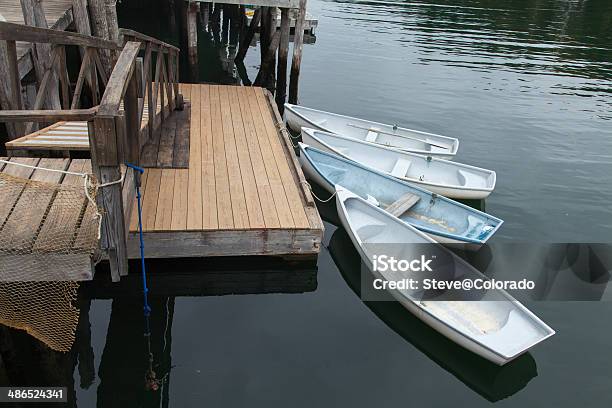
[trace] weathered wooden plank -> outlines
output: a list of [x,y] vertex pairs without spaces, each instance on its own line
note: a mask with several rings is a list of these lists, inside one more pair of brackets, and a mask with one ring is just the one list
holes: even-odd
[[[19,188],[15,188],[0,198],[0,230],[5,223],[26,184],[24,184],[21,189]],[[6,164],[2,172],[6,174],[26,180],[28,180],[33,173],[33,169],[16,165]],[[39,164],[40,159],[34,158],[13,158],[8,161],[24,164],[31,166],[35,166]]]
[[280,224],[271,188],[266,171],[252,114],[249,104],[248,94],[245,88],[237,88],[236,90],[241,111],[245,132],[246,144],[253,170],[263,215],[265,226],[268,228],[279,228]]
[[172,167],[174,151],[174,145],[177,125],[176,120],[168,120],[163,123],[161,130],[161,135],[159,141],[159,145],[157,161],[157,166],[162,168],[167,167]]
[[112,72],[98,110],[98,115],[103,116],[114,116],[118,114],[121,100],[125,93],[129,84],[129,79],[133,73],[136,59],[140,47],[140,43],[134,42],[128,42],[124,47],[118,59]]
[[286,99],[287,79],[287,66],[289,45],[290,23],[289,8],[281,8],[280,43],[278,53],[277,72],[276,95],[276,99],[277,105],[282,107]]
[[[322,231],[309,229],[304,230],[296,229],[251,229],[247,230],[207,230],[178,232],[174,231],[165,232],[161,231],[148,233],[146,238],[147,258],[154,258],[197,257],[261,255],[267,256],[288,255],[292,254],[301,255],[316,255],[320,250]],[[137,234],[130,234],[129,250],[130,258],[139,258],[138,239]]]
[[33,43],[44,43],[68,45],[86,46],[99,48],[114,49],[121,49],[118,45],[110,41],[73,32],[62,31],[6,22],[0,22],[0,40],[15,41],[21,41]]
[[[2,229],[2,234],[3,238],[0,242],[0,247],[15,249],[26,251],[30,250],[35,243],[36,237],[54,197],[55,192],[51,189],[47,190],[41,188],[36,185],[26,184],[11,212],[6,220]],[[41,169],[36,169],[32,174],[30,180],[54,184],[59,184],[63,177],[62,173],[48,171]],[[65,170],[69,163],[69,159],[41,159],[38,166],[46,169]]]
[[399,199],[390,204],[385,210],[391,214],[398,218],[402,215],[417,203],[419,202],[420,198],[419,196],[409,193],[405,193],[407,194],[402,195]]
[[164,53],[168,53],[170,49],[177,52],[181,50],[180,49],[168,43],[166,43],[156,38],[148,36],[144,34],[130,29],[120,28],[119,31],[123,36],[127,36],[132,38],[135,40],[140,41],[144,43],[149,43],[161,46]]
[[66,121],[87,121],[93,119],[97,111],[97,107],[92,107],[94,108],[67,110],[13,110],[4,110],[0,111],[0,122],[43,122]]
[[238,159],[237,149],[230,105],[230,99],[228,87],[219,87],[219,94],[221,111],[222,134],[226,160],[227,172],[234,228],[241,229],[249,227],[249,220],[245,197],[241,168],[241,164]]
[[190,129],[191,109],[190,104],[187,104],[183,111],[175,111],[174,116],[176,124],[176,131],[174,145],[172,166],[175,168],[187,168],[189,164]]

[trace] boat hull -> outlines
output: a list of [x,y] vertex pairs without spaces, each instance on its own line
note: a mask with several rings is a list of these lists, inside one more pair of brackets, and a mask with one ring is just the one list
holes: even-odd
[[[436,234],[434,231],[420,230],[436,241],[447,246],[463,250],[476,251],[497,231],[503,222],[503,221],[496,219],[497,225],[483,241],[475,242],[473,240],[465,239],[458,237],[449,236],[442,234]],[[307,157],[302,148],[298,160],[307,179],[315,183],[321,187],[331,195],[335,193],[335,185],[325,178]],[[401,183],[398,181],[393,181],[393,183],[397,184]],[[418,229],[420,225],[413,225]],[[401,221],[408,222],[406,220]]]
[[[399,179],[418,186],[432,192],[446,197],[458,199],[485,199],[490,195],[494,188],[485,188],[481,189],[473,188],[464,188],[452,186],[444,186],[415,179],[403,177],[399,177],[393,176]],[[329,153],[339,155],[348,159],[354,160],[352,157],[344,155],[331,147],[315,138],[309,130],[307,131],[301,131],[302,142],[308,145]]]
[[[523,313],[529,318],[539,322],[540,328],[547,333],[535,341],[524,346],[522,350],[510,356],[499,353],[480,342],[462,333],[425,310],[425,306],[420,305],[424,304],[408,298],[398,290],[388,289],[385,290],[405,308],[415,316],[438,332],[464,348],[500,366],[506,364],[522,355],[534,346],[554,334],[554,331],[508,294],[501,290],[495,291],[507,298],[506,302],[513,305],[514,309]],[[336,197],[339,219],[359,254],[362,260],[374,277],[385,280],[387,279],[384,275],[377,271],[372,264],[353,228],[350,221],[347,217],[347,212],[342,202],[344,199],[341,195],[343,191],[342,187],[338,187],[337,197]],[[474,300],[474,302],[496,303],[492,300],[478,301]],[[452,301],[437,301],[441,303],[452,304]],[[432,304],[436,300],[426,302]],[[509,335],[517,335],[513,332]]]
[[[338,133],[331,129],[318,124],[306,117],[295,112],[290,104],[285,104],[285,108],[283,116],[288,127],[294,131],[299,133],[303,127],[305,127],[332,133]],[[428,155],[448,160],[452,160],[456,154],[459,142],[457,139],[444,137],[439,135],[427,134],[424,132],[418,132],[423,134],[451,140],[454,145],[448,150],[429,151],[417,148],[405,148],[394,146],[394,148],[419,154]],[[350,135],[346,135],[346,137],[353,137]],[[338,117],[343,115],[334,115]],[[353,120],[362,120],[356,118]],[[370,123],[375,124],[375,122],[367,122]],[[381,124],[376,125],[387,126]]]

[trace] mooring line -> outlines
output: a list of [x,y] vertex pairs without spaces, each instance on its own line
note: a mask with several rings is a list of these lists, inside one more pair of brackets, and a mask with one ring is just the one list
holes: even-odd
[[336,196],[337,192],[336,190],[330,197],[326,199],[322,199],[315,194],[313,190],[311,185],[305,180],[304,180],[300,183],[306,184],[310,190],[311,193],[315,199],[322,203],[326,203],[333,199]]

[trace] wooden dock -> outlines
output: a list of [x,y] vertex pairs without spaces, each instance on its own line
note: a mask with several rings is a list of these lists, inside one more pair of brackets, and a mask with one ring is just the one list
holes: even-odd
[[[144,165],[154,157],[153,167],[147,167],[142,179],[143,211],[143,227],[147,258],[166,258],[257,255],[275,255],[287,257],[314,256],[319,252],[323,231],[323,225],[296,159],[276,106],[269,93],[262,88],[197,84],[180,84],[180,90],[186,102],[185,112],[190,112],[187,166],[172,166],[172,144],[176,136],[174,127],[163,126],[156,149],[142,154]],[[90,159],[19,158],[29,164],[65,170],[91,169]],[[128,244],[129,258],[139,258],[137,213],[135,201],[126,216],[130,221]],[[34,172],[20,169],[27,178],[45,173],[41,169]],[[71,149],[71,139],[57,139],[67,144],[58,148]],[[10,166],[0,166],[0,171],[16,171]],[[178,110],[165,121],[181,114]],[[169,165],[164,166],[166,156],[170,157]],[[57,182],[63,182],[64,178],[57,177]]]
[[[181,93],[191,105],[189,155],[188,169],[166,168],[148,168],[143,177],[143,224],[147,257],[159,258],[250,255],[314,255],[318,253],[322,236],[323,226],[288,139],[273,101],[267,92],[260,88],[195,84],[180,84]],[[137,218],[132,216],[128,249],[130,257],[138,257]]]

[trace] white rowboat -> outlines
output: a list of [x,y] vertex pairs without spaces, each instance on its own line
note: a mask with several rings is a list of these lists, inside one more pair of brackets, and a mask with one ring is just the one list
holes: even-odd
[[458,139],[399,127],[351,117],[285,103],[284,117],[288,127],[299,133],[302,127],[306,127],[337,134],[356,139],[415,153],[434,156],[441,158],[451,159],[456,155],[459,145]]
[[340,135],[308,128],[302,128],[302,141],[308,145],[330,153],[336,154],[405,181],[415,184],[432,192],[451,198],[474,199],[485,199],[494,190],[496,182],[496,175],[495,171],[468,165],[407,152],[349,138]]
[[[456,281],[481,279],[488,281],[486,276],[418,230],[341,187],[336,186],[336,199],[339,216],[343,225],[364,262],[376,278],[386,281],[414,278],[420,279],[421,288],[393,289],[387,286],[386,290],[410,312],[437,331],[456,343],[498,365],[504,365],[555,333],[552,329],[505,291],[495,289],[477,293],[473,290],[458,290],[453,292],[452,300],[445,300],[444,294],[436,294],[432,298],[422,288],[423,277]],[[400,260],[412,260],[421,258],[425,247],[435,250],[436,255],[432,256],[432,271],[422,272],[401,272],[374,268],[373,257],[382,254],[373,252],[377,245],[385,250],[384,255]],[[443,259],[440,266],[435,263]]]

